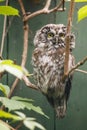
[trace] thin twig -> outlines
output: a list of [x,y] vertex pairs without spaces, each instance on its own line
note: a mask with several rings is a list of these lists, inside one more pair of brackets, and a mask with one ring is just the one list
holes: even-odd
[[14,16],[12,16],[9,20],[9,22],[5,32],[5,38],[7,36],[9,29],[11,26],[12,22],[14,18]]
[[[26,62],[27,56],[28,42],[28,25],[25,25],[28,23],[25,24],[24,22],[24,45],[22,57],[21,66],[24,67]],[[19,80],[20,79],[16,78],[12,86],[11,87],[10,93],[8,94],[8,98],[12,98],[11,97],[15,89],[16,88],[19,81]],[[22,0],[18,0],[20,5],[23,16],[24,16],[25,12],[24,6]]]
[[44,9],[48,10],[50,6],[51,2],[51,0],[47,0],[46,5],[45,3]]
[[64,5],[64,0],[60,0],[59,4],[55,7],[54,8],[49,10],[49,14],[50,13],[57,11],[65,11],[65,10],[64,6],[63,8],[59,8],[63,5]]
[[5,34],[7,21],[7,16],[4,16],[4,22],[3,29],[2,38],[0,51],[0,57],[2,57],[3,50],[4,46]]
[[87,71],[86,71],[79,69],[75,69],[75,71],[80,72],[86,74],[87,74]]
[[11,87],[9,94],[8,93],[8,98],[11,98],[14,91],[19,81],[19,79],[17,77]]
[[9,129],[14,130],[15,130],[13,127],[1,120],[0,119],[0,123],[1,123],[9,128]]
[[18,0],[19,3],[21,8],[22,14],[25,15],[26,14],[24,6],[22,0]]
[[51,13],[57,11],[63,11],[65,10],[61,9],[60,8],[63,3],[63,0],[60,0],[59,4],[55,7],[54,8],[49,10],[50,4],[51,4],[51,0],[47,0],[47,1],[43,9],[42,9],[30,14],[26,17],[26,21],[27,20],[34,17],[39,15],[42,14],[46,14]]
[[17,130],[22,127],[23,123],[23,121],[22,121],[16,126],[15,130]]
[[[2,59],[2,55],[4,46],[5,36],[6,30],[7,20],[7,16],[5,14],[4,18],[3,29],[2,38],[0,50],[0,56]],[[6,7],[8,4],[8,0],[6,0]]]
[[76,69],[82,65],[87,61],[87,57],[84,58],[75,65],[68,73],[68,75],[74,71]]

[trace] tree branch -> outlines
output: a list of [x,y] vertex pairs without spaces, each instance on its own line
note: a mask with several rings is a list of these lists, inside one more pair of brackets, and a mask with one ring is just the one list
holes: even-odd
[[23,123],[23,121],[22,121],[16,126],[15,130],[17,130],[22,127]]
[[[55,7],[54,8],[49,10],[49,14],[50,13],[57,11],[65,11],[64,5],[65,1],[64,0],[60,0],[59,4]],[[62,6],[63,4],[63,8],[59,8]]]
[[25,83],[27,87],[37,90],[39,90],[37,86],[33,84],[29,81],[28,77],[24,76],[23,79],[23,80]]
[[11,87],[10,91],[8,95],[8,98],[11,98],[14,91],[19,81],[19,80],[20,79],[16,78]]
[[[24,67],[26,63],[27,58],[28,46],[28,38],[29,30],[28,21],[26,21],[26,15],[24,14],[26,14],[22,0],[18,0],[19,4],[20,5],[23,16],[23,21],[24,25],[23,30],[24,28],[24,40],[23,44],[24,42],[23,46],[23,50],[22,57],[21,66]],[[13,94],[14,90],[16,87],[19,81],[19,80],[20,79],[16,78],[12,86],[11,85],[11,90],[8,96],[8,98],[11,98],[12,94]],[[24,76],[23,79],[26,85],[31,88],[37,90],[38,90],[36,86],[30,82],[28,78]]]
[[87,57],[84,58],[73,67],[68,73],[68,75],[74,71],[75,70],[82,65],[87,61]]
[[44,9],[48,10],[50,6],[51,2],[51,0],[47,0],[46,5],[45,3]]
[[[21,66],[24,67],[26,62],[27,56],[28,42],[28,25],[26,21],[24,24],[24,43],[22,57]],[[12,94],[13,94],[14,90],[16,87],[19,81],[19,80],[20,79],[16,78],[12,86],[11,87],[10,93],[8,94],[8,98],[11,98]],[[25,17],[24,13],[25,14],[26,13],[24,7],[22,0],[18,0],[18,1],[20,5],[23,16]]]
[[20,6],[23,16],[26,14],[24,7],[22,0],[18,0]]
[[62,80],[65,80],[68,75],[69,69],[69,61],[70,47],[70,38],[68,34],[70,34],[71,30],[72,23],[72,19],[74,10],[74,0],[71,0],[70,5],[70,7],[68,17],[67,29],[66,38],[66,42],[65,40],[66,43],[65,56],[64,71],[64,74]]
[[51,4],[51,0],[47,0],[47,1],[43,9],[42,9],[30,14],[26,17],[26,21],[31,18],[32,18],[41,14],[47,14],[51,13],[55,11],[64,11],[64,9],[60,9],[61,5],[63,4],[63,0],[60,0],[59,4],[55,7],[54,8],[49,10],[50,4]]
[[18,0],[18,1],[20,5],[23,16],[24,25],[23,30],[24,28],[24,42],[23,46],[24,44],[23,48],[22,61],[21,66],[24,67],[26,63],[27,58],[28,46],[28,36],[29,32],[28,34],[29,29],[28,22],[26,19],[26,14],[25,16],[26,13],[22,0]]

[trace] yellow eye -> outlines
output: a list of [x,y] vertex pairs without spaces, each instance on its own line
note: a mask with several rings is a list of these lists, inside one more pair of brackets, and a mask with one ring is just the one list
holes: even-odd
[[61,33],[59,36],[62,38],[66,37],[65,36],[65,34]]
[[47,36],[49,38],[53,37],[55,35],[52,33],[48,33]]

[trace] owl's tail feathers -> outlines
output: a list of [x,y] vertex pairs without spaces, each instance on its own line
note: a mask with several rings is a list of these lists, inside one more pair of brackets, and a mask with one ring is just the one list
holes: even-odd
[[66,100],[64,99],[63,101],[63,98],[61,102],[60,100],[60,105],[56,106],[55,104],[56,115],[59,119],[64,118],[66,114],[67,104],[66,105]]
[[50,96],[46,95],[47,99],[52,107],[54,108],[56,112],[56,116],[60,119],[65,117],[66,113],[67,105],[67,100],[65,96],[64,96],[61,98],[54,99],[53,97],[48,97]]

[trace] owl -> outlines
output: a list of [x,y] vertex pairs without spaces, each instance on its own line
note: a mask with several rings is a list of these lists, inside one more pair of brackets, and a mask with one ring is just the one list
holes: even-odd
[[[66,42],[65,44],[66,34],[67,29],[65,25],[61,24],[50,24],[43,26],[36,34],[34,40],[34,44],[35,48],[32,55],[32,62],[34,74],[34,78],[38,87],[40,90],[46,97],[48,101],[55,110],[58,118],[62,118],[66,115],[67,103],[69,96],[72,83],[72,81],[73,73],[69,74],[67,78],[63,81],[62,82],[62,78],[64,73],[64,68],[65,52]],[[75,37],[73,33],[69,34],[68,34],[70,38],[70,45],[69,64],[69,70],[74,66],[75,62],[74,57],[72,54],[73,47],[74,49],[75,47]]]

